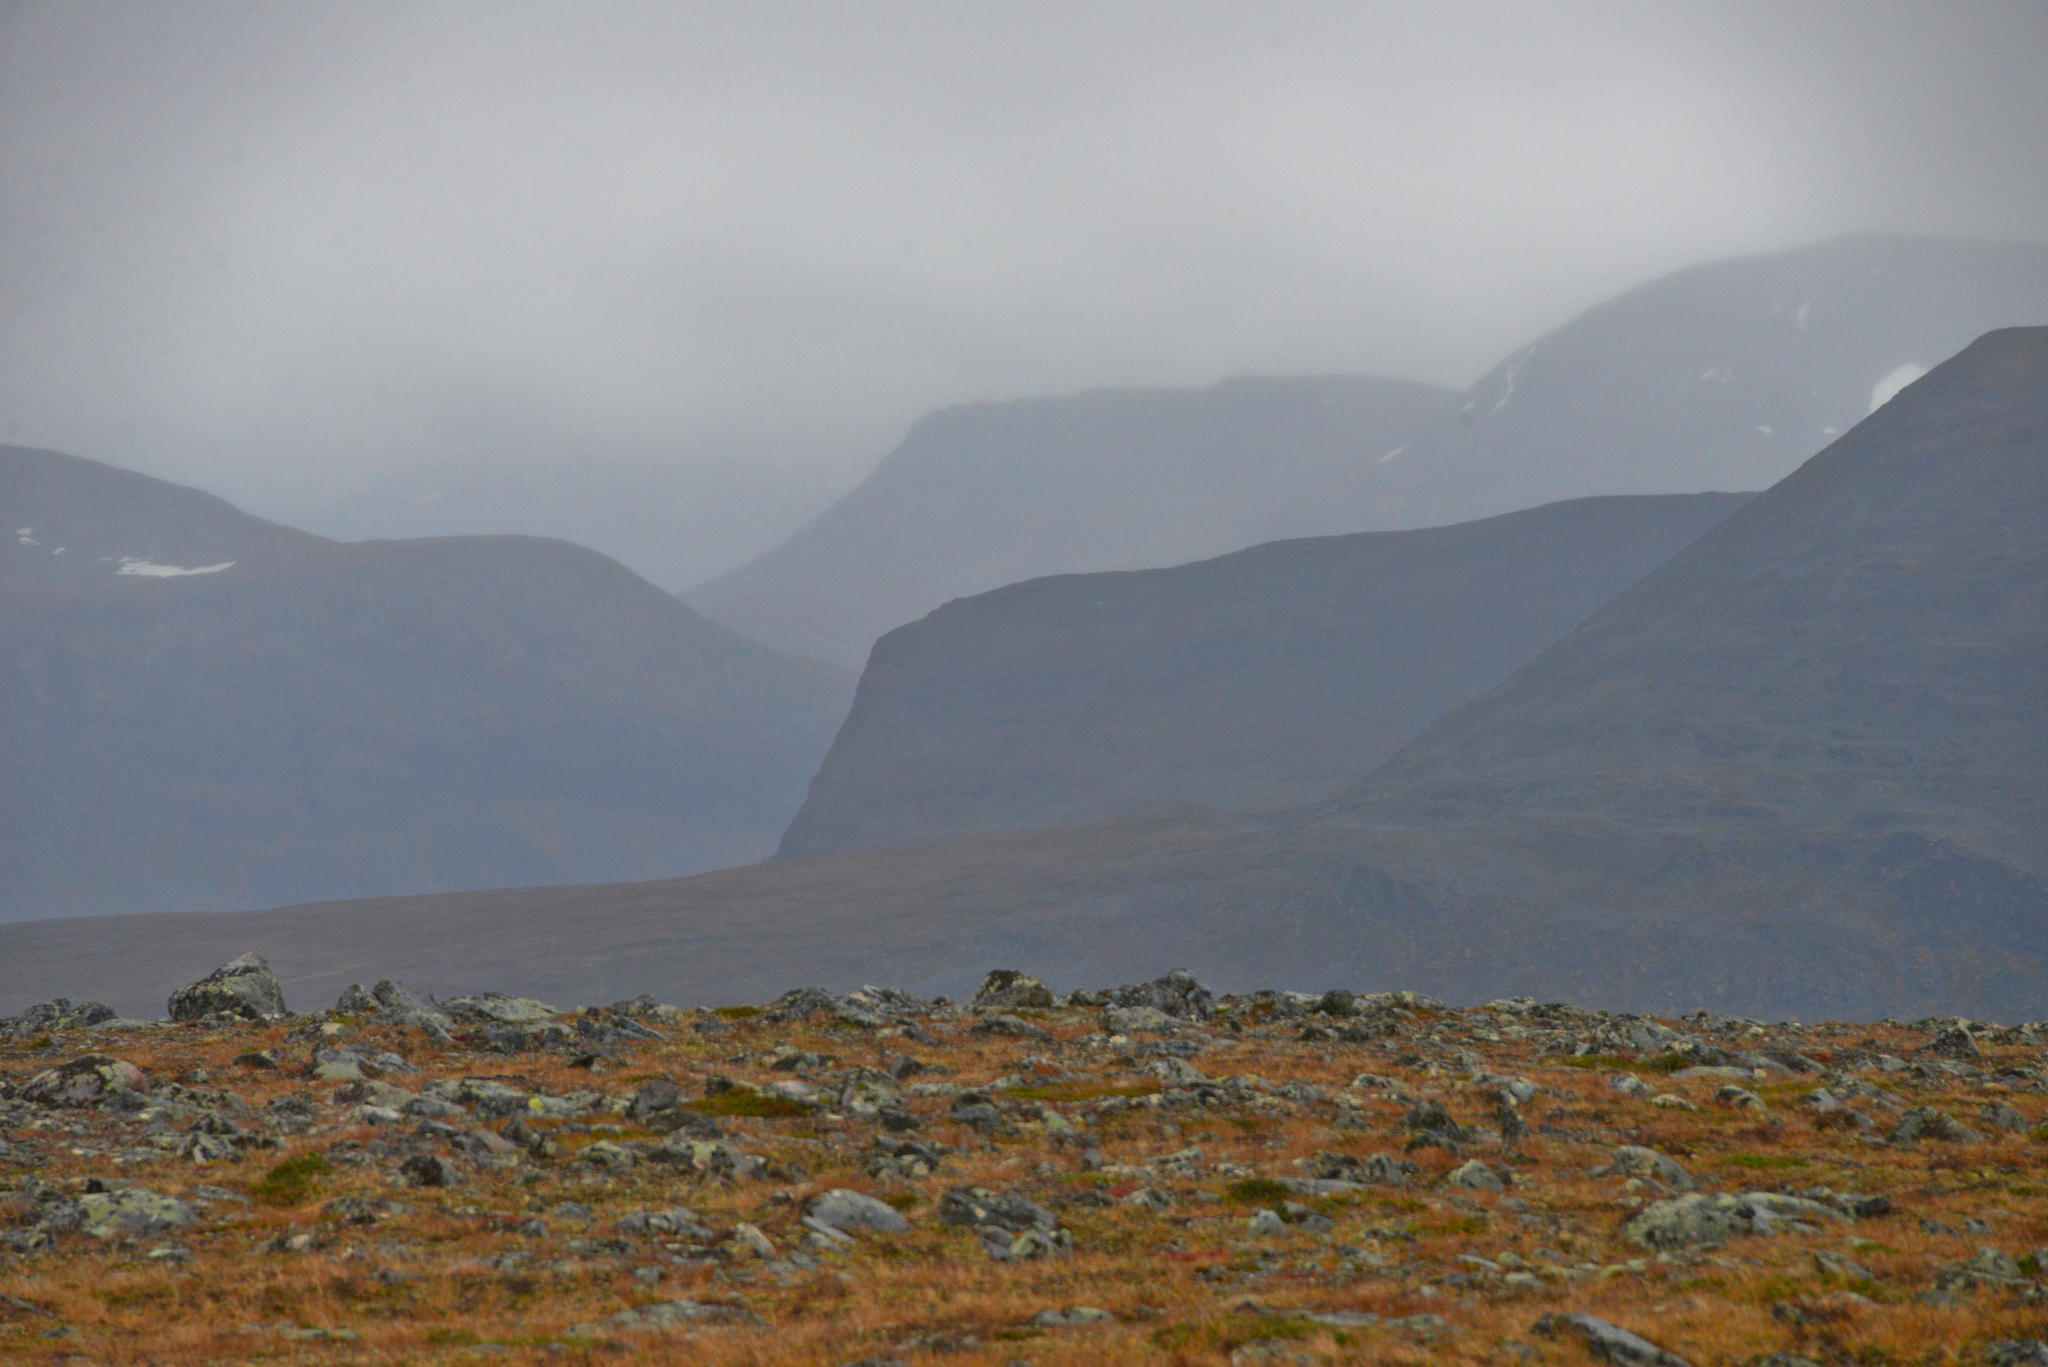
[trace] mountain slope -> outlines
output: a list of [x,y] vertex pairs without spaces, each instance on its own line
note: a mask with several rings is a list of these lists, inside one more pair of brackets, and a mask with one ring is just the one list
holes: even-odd
[[1887,396],[1989,330],[2035,323],[2048,315],[2048,243],[2000,243],[1857,234],[1787,251],[1710,263],[1671,274],[1600,305],[1505,360],[1473,387],[1459,416],[1411,444],[1391,498],[1402,516],[1460,520],[1583,495],[1767,487],[1868,415]]
[[2011,329],[1982,338],[1608,607],[1488,696],[1453,714],[1323,813],[1317,838],[1337,840],[1376,874],[1343,904],[1370,919],[1398,903],[1475,909],[1467,941],[1541,923],[1600,938],[1584,971],[1668,980],[1678,972],[1775,975],[1848,994],[1898,992],[1901,977],[1950,994],[2039,991],[2048,965],[2048,329]]
[[699,610],[771,645],[860,666],[875,638],[950,599],[1045,574],[1174,564],[1277,538],[1358,530],[1372,501],[1379,457],[1456,409],[1449,392],[1390,379],[1328,378],[1232,380],[1201,391],[1098,391],[1065,398],[974,404],[943,410],[920,421],[871,477],[776,550],[685,595]]
[[1764,488],[1864,418],[1882,397],[1986,331],[2048,318],[2048,246],[1867,235],[1685,269],[1602,304],[1503,361],[1462,396],[1377,380],[1237,381],[1197,393],[1107,393],[950,409],[923,419],[871,478],[774,551],[684,596],[713,619],[783,648],[860,667],[873,640],[951,599],[1046,574],[1168,566],[1277,538],[1444,525],[1584,496]]
[[1627,1009],[1709,1007],[1755,1015],[2036,1017],[2048,976],[2048,756],[2048,328],[1992,334],[1929,375],[1800,471],[1747,505],[1492,692],[1452,714],[1337,802],[1266,819],[1183,809],[727,870],[667,883],[478,893],[179,919],[159,932],[132,922],[0,926],[0,1000],[16,1004],[120,972],[127,992],[154,991],[236,949],[275,951],[321,995],[343,974],[410,973],[433,985],[495,984],[588,1000],[649,989],[679,1000],[719,1000],[797,981],[885,981],[958,992],[989,964],[1023,964],[1061,984],[1120,979],[1182,963],[1226,985],[1409,987],[1467,1001],[1520,991]]
[[1377,765],[1448,709],[1482,693],[1745,501],[1743,494],[1581,500],[1454,527],[1278,542],[1180,568],[1040,579],[951,603],[877,642],[849,715],[778,853],[788,858],[1080,819],[1178,802],[1265,809],[1320,799]]
[[[679,873],[757,857],[771,848],[844,708],[845,685],[821,667],[789,659],[712,624],[602,556],[570,544],[509,537],[337,545],[243,516],[219,501],[71,457],[0,451],[0,504],[12,526],[35,528],[0,558],[0,754],[11,781],[0,797],[0,918],[255,905],[282,900]],[[45,526],[64,539],[65,556],[43,541]]]

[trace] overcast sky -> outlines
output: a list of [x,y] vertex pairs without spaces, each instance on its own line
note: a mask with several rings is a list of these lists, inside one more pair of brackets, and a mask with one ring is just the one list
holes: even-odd
[[1241,372],[1373,371],[1463,386],[1511,349],[1615,291],[1684,264],[1867,228],[2000,237],[2048,237],[2048,3],[1473,3],[689,4],[271,4],[0,0],[0,439],[68,450],[212,488],[264,510],[288,510],[436,463],[619,461],[763,471],[819,500],[856,479],[921,411],[949,402],[1109,385],[1200,384]]

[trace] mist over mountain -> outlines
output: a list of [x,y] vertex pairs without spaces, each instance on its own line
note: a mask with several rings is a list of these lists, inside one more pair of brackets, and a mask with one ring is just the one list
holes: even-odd
[[0,447],[0,509],[12,537],[0,550],[0,752],[11,780],[0,800],[0,919],[260,905],[310,898],[666,875],[749,860],[770,851],[843,712],[849,683],[827,667],[786,657],[708,622],[602,555],[565,543],[509,536],[338,544],[249,517],[207,495],[71,456]]
[[1069,397],[960,405],[923,418],[869,478],[777,549],[684,595],[705,614],[780,648],[860,666],[877,636],[954,598],[1045,574],[1175,564],[1278,538],[1356,530],[1373,508],[1377,458],[1454,411],[1458,400],[1447,391],[1406,382],[1352,377],[1232,380],[1200,391],[1096,391]]
[[1308,802],[1355,782],[1450,708],[1491,688],[1627,586],[1744,503],[1747,494],[1588,499],[1446,528],[1281,541],[1178,568],[1039,579],[952,602],[877,642],[849,715],[778,852],[783,858],[925,841],[955,834],[1066,822],[1179,802],[1264,810]]
[[1594,309],[1503,361],[1455,402],[1438,392],[1379,380],[1237,381],[1196,393],[1114,392],[947,409],[924,419],[867,480],[774,551],[684,595],[712,618],[779,647],[860,666],[873,639],[951,599],[1042,574],[1169,565],[1283,537],[1443,525],[1574,497],[1765,487],[1863,418],[1881,399],[1985,331],[2048,317],[2048,246],[1862,234],[1790,251],[1709,263],[1645,285]]
[[1418,440],[1401,458],[1403,517],[1470,518],[1574,496],[1767,487],[1859,422],[1899,389],[1986,332],[2048,318],[2048,242],[2001,243],[1865,234],[1765,255],[1708,263],[1661,278],[1602,304],[1506,359],[1473,387],[1457,418]]
[[663,463],[596,458],[502,460],[480,452],[471,462],[445,461],[384,480],[359,493],[294,508],[289,521],[340,540],[403,539],[452,535],[524,534],[567,540],[596,549],[671,593],[687,589],[778,544],[831,500],[832,492],[815,473],[744,460]]
[[[1621,1007],[1860,1017],[1952,1013],[2017,1019],[2036,1012],[2048,958],[2048,755],[2048,328],[1984,337],[1645,578],[1491,692],[1457,710],[1334,802],[1264,818],[1185,808],[758,866],[630,887],[519,890],[76,927],[50,922],[0,928],[0,997],[14,1001],[103,976],[123,992],[153,991],[229,946],[277,945],[289,969],[319,983],[341,961],[357,976],[402,968],[431,983],[477,978],[589,1000],[615,988],[718,1000],[765,980],[878,981],[957,991],[988,963],[1025,964],[1058,982],[1100,981],[1180,962],[1232,985],[1409,986],[1466,1001],[1522,990]],[[131,952],[105,951],[116,929]]]

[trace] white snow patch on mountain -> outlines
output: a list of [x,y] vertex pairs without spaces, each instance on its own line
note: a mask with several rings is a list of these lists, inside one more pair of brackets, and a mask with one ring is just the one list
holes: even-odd
[[1387,463],[1396,459],[1406,452],[1406,445],[1401,445],[1390,450],[1378,458],[1378,463]]
[[1912,362],[1904,362],[1880,378],[1873,386],[1870,395],[1870,408],[1873,412],[1896,396],[1900,391],[1926,374],[1928,367]]
[[1489,416],[1499,413],[1508,403],[1514,392],[1518,373],[1529,353],[1525,352],[1508,362],[1504,378],[1504,388],[1499,398],[1494,403],[1489,411]]
[[116,575],[150,577],[169,577],[212,574],[226,570],[238,562],[231,561],[200,567],[184,567],[158,563],[130,556],[121,556]]

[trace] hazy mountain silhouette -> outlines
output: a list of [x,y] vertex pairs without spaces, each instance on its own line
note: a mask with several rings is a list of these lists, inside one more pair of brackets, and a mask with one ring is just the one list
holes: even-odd
[[1380,457],[1456,409],[1459,399],[1447,391],[1389,379],[1327,378],[1232,380],[1204,390],[1095,391],[1070,397],[963,405],[926,416],[870,477],[780,547],[684,596],[705,614],[780,648],[860,666],[877,636],[952,599],[1045,574],[1172,565],[1279,538],[1360,530],[1374,505]]
[[1883,399],[1988,331],[2048,319],[2048,243],[2000,243],[1856,234],[1789,251],[1709,263],[1674,273],[1600,305],[1505,360],[1473,387],[1458,417],[1414,443],[1401,459],[1400,515],[1443,519],[1476,517],[1584,495],[1767,487],[1866,417]]
[[0,800],[0,918],[259,905],[287,899],[665,875],[755,858],[771,850],[844,709],[849,684],[826,667],[790,659],[713,624],[602,556],[570,544],[509,536],[340,545],[243,515],[218,499],[79,458],[0,447],[0,505],[12,543],[0,548],[0,751],[10,780]]
[[430,983],[478,982],[586,997],[638,989],[694,1000],[755,992],[761,982],[889,980],[958,990],[990,963],[1023,964],[1064,982],[1100,981],[1183,963],[1229,984],[1408,986],[1466,1000],[1517,990],[1608,1005],[1869,1017],[1951,1012],[2011,1020],[2038,1015],[2048,947],[2048,328],[1987,335],[1640,582],[1490,693],[1456,711],[1335,802],[1266,819],[1183,809],[756,866],[637,886],[522,890],[146,922],[0,927],[0,999],[12,1003],[106,979],[109,993],[158,989],[226,947],[272,949],[309,982],[401,970]]
[[1237,381],[1199,392],[1116,392],[949,409],[925,418],[869,479],[778,548],[684,596],[713,618],[778,647],[860,666],[873,640],[952,599],[1044,574],[1167,566],[1279,538],[1444,525],[1583,496],[1764,488],[1864,418],[1880,398],[1986,331],[2048,318],[2048,246],[1867,235],[1683,270],[1602,304],[1504,361],[1457,399],[1384,380]]
[[784,858],[931,840],[953,834],[1064,822],[1180,802],[1260,810],[1300,804],[1331,794],[1379,764],[1450,708],[1487,691],[1641,576],[1743,504],[1746,494],[1586,499],[1448,528],[1281,541],[1179,568],[1043,578],[950,603],[877,642],[848,718],[779,850]]

